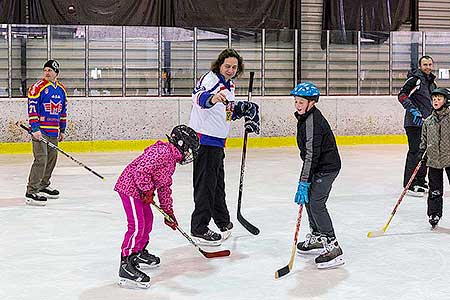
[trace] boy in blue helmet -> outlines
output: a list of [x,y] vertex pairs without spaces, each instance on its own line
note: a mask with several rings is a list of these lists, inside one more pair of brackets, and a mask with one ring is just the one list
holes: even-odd
[[300,150],[300,156],[303,161],[303,165],[300,175],[297,191],[295,197],[295,203],[305,205],[307,211],[311,233],[307,235],[305,240],[297,244],[298,253],[321,254],[314,259],[319,269],[335,267],[344,264],[343,252],[336,238],[331,219],[326,208],[326,203],[334,181],[341,168],[341,162],[334,135],[328,122],[319,110],[315,106],[319,99],[320,93],[317,87],[313,83],[305,82],[298,85],[289,93],[295,97],[296,117],[298,121],[297,128],[297,143]]

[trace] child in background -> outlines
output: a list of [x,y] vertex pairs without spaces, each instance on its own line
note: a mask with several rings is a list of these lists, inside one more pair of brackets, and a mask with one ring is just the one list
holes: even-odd
[[443,170],[445,170],[450,183],[450,119],[449,96],[449,89],[437,88],[432,91],[432,103],[433,109],[432,113],[424,122],[422,129],[421,141],[419,154],[421,158],[426,150],[426,166],[429,167],[428,177],[429,181],[429,190],[427,204],[428,204],[427,213],[432,228],[436,227],[442,215],[443,205]]
[[143,154],[134,159],[124,170],[118,179],[114,190],[118,192],[123,204],[127,218],[128,228],[123,240],[121,254],[121,260],[119,272],[119,285],[124,286],[146,288],[150,287],[150,277],[139,269],[140,265],[152,267],[159,265],[160,259],[146,250],[149,240],[149,235],[152,229],[153,217],[150,205],[153,201],[154,192],[157,191],[161,208],[170,216],[173,222],[165,219],[165,224],[175,230],[178,224],[173,212],[173,200],[171,196],[172,177],[177,163],[182,164],[190,163],[196,158],[199,146],[197,134],[193,129],[184,125],[179,125],[174,128],[168,138],[169,142],[158,141],[144,150]]

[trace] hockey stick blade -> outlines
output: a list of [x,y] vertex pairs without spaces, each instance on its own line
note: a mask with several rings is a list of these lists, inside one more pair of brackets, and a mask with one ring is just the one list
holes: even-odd
[[382,236],[386,232],[389,225],[393,218],[394,214],[395,213],[392,213],[388,221],[383,227],[383,228],[377,231],[368,232],[367,237],[370,238]]
[[291,269],[289,265],[286,265],[286,266],[282,268],[277,271],[276,271],[275,275],[275,279],[281,278],[283,276],[288,275],[286,274],[290,273]]
[[[208,252],[199,247],[197,243],[183,230],[177,224],[176,228],[200,253],[205,257],[208,258],[216,258],[230,256],[231,252],[228,250],[223,250],[215,252]],[[153,202],[150,204],[153,205],[164,217],[165,218],[170,221],[173,221],[169,215],[160,207]]]
[[379,237],[383,235],[384,235],[385,231],[383,230],[377,230],[379,231],[374,231],[368,232],[367,237],[370,238]]
[[242,224],[243,227],[247,229],[250,233],[254,235],[258,235],[260,232],[260,230],[249,222],[239,213],[238,212],[237,217],[238,221]]
[[290,273],[293,268],[294,261],[295,259],[297,242],[298,238],[298,235],[300,228],[301,219],[302,215],[303,205],[300,205],[300,206],[297,218],[296,230],[295,231],[293,245],[291,251],[291,256],[288,265],[280,269],[275,272],[275,279],[281,278],[282,277]]
[[231,252],[228,250],[223,250],[215,252],[208,252],[200,248],[198,248],[201,253],[207,258],[217,258],[230,256]]

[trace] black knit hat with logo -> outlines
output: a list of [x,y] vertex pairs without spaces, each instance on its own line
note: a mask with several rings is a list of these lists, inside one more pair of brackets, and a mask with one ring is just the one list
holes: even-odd
[[58,75],[59,73],[59,63],[55,60],[48,60],[44,65],[43,69],[44,68],[48,67],[50,68],[56,72]]

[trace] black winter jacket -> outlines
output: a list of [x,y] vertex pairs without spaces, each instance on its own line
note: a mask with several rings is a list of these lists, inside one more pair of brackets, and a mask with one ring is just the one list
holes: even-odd
[[300,150],[300,157],[304,161],[299,181],[311,182],[314,174],[321,172],[326,172],[324,173],[339,171],[341,168],[341,162],[334,135],[329,124],[320,111],[314,105],[309,111],[302,115],[297,112],[294,114],[298,121],[297,128],[297,144]]
[[408,72],[407,79],[405,82],[398,95],[398,100],[405,109],[404,127],[421,127],[413,124],[413,115],[408,111],[412,108],[417,108],[421,113],[424,119],[430,115],[433,109],[431,102],[431,91],[436,88],[435,79],[436,78],[434,74],[426,75],[421,70],[417,69]]

